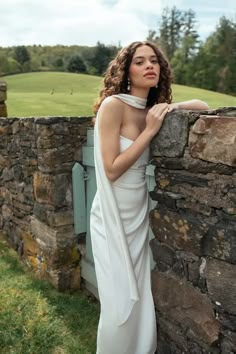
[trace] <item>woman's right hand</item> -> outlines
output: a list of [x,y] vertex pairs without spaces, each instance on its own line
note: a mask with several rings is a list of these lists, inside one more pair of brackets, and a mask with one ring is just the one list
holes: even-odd
[[149,133],[153,137],[157,134],[161,127],[166,114],[168,111],[169,105],[166,103],[158,103],[160,104],[155,104],[148,112],[146,118],[146,129]]

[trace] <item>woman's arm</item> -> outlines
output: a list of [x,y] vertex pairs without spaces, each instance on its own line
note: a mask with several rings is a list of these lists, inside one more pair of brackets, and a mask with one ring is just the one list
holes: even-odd
[[105,100],[104,100],[100,108],[99,115],[99,127],[101,151],[105,172],[109,180],[114,181],[130,168],[138,159],[149,144],[151,140],[158,132],[165,116],[168,111],[168,104],[164,103],[153,106],[148,112],[146,118],[146,127],[142,133],[137,138],[124,152],[120,153],[120,136],[121,126],[123,121],[124,107],[123,103],[111,97]]
[[206,102],[196,99],[191,100],[177,103],[173,103],[169,104],[169,112],[175,109],[182,110],[208,110],[209,108],[208,104]]

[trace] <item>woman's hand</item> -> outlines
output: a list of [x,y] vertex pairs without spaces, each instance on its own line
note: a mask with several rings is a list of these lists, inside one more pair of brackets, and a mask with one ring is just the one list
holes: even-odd
[[152,137],[156,135],[160,129],[162,125],[164,119],[167,112],[169,112],[169,105],[166,103],[161,103],[153,106],[148,112],[146,118],[146,127],[145,129]]
[[172,103],[168,105],[170,106],[169,107],[168,112],[172,112],[171,111],[180,109],[180,104],[178,103]]

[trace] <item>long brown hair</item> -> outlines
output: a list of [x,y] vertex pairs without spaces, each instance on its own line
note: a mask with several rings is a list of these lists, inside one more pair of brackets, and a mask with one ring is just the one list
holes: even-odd
[[158,62],[160,66],[160,75],[158,85],[158,87],[152,87],[150,88],[147,100],[147,107],[150,107],[157,103],[171,103],[172,97],[172,92],[171,88],[172,76],[170,67],[168,62],[161,50],[152,42],[148,41],[136,41],[127,46],[120,50],[114,59],[110,63],[105,73],[104,82],[104,86],[101,91],[98,99],[94,106],[94,113],[96,114],[103,100],[107,97],[116,94],[123,93],[127,93],[129,68],[132,61],[134,55],[138,47],[146,45],[152,48],[155,53],[157,57]]

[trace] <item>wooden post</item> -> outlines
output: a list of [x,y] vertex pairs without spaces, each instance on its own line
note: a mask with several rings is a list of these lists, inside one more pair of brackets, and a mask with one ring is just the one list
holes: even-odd
[[7,117],[7,107],[5,103],[5,102],[7,98],[7,86],[6,82],[2,81],[0,81],[0,117]]

